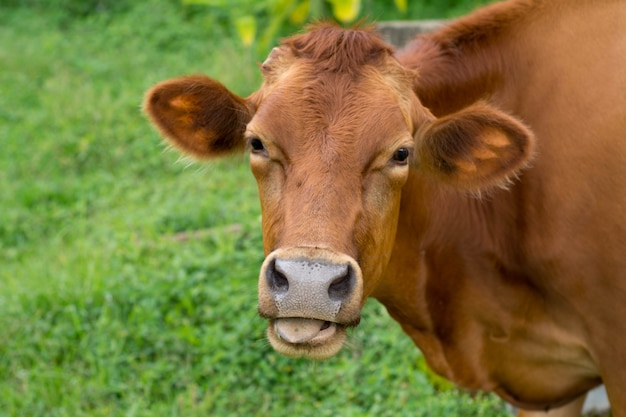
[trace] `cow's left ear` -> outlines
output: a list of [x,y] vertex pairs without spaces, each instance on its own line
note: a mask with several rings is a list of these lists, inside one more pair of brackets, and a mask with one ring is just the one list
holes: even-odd
[[519,120],[485,103],[477,103],[458,112],[435,120],[424,125],[417,133],[418,158],[421,169],[441,180],[462,189],[477,190],[506,184],[510,177],[515,175],[528,164],[533,155],[535,139],[531,131]]
[[221,156],[244,148],[244,134],[247,123],[251,120],[253,112],[247,101],[231,92],[220,83],[206,76],[197,75],[168,80],[154,86],[146,95],[143,108],[152,121],[172,144],[194,157],[204,159]]

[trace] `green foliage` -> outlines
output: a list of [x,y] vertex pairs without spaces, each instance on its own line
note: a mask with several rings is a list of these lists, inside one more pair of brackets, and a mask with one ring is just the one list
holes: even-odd
[[318,18],[322,16],[327,6],[326,2],[332,7],[333,15],[342,21],[347,22],[353,21],[358,14],[358,10],[360,6],[360,0],[231,0],[181,0],[183,5],[199,5],[207,7],[209,14],[219,16],[227,21],[234,29],[242,43],[246,46],[251,46],[256,40],[258,52],[262,53],[266,52],[282,30],[288,25],[301,25],[310,18]]
[[263,254],[256,186],[243,155],[206,165],[179,163],[177,153],[167,152],[139,109],[144,91],[158,81],[186,73],[206,73],[217,78],[242,96],[252,92],[260,81],[254,57],[210,18],[167,0],[84,2],[85,9],[60,10],[55,7],[82,2],[26,0],[0,4],[0,92],[0,166],[0,417],[195,416],[461,416],[493,417],[506,415],[502,403],[490,395],[474,397],[454,390],[438,393],[419,366],[419,352],[379,304],[367,303],[362,325],[351,333],[349,346],[337,357],[322,363],[288,359],[275,354],[264,339],[265,322],[256,316],[256,279]]
[[345,25],[352,24],[358,20],[420,19],[437,17],[442,18],[459,14],[479,5],[488,3],[490,0],[425,0],[410,2],[406,0],[257,0],[181,0],[182,4],[190,6],[205,6],[209,15],[220,17],[229,27],[234,28],[234,32],[245,46],[249,47],[256,43],[256,50],[259,55],[265,55],[278,36],[293,32],[307,22],[322,19],[332,19]]

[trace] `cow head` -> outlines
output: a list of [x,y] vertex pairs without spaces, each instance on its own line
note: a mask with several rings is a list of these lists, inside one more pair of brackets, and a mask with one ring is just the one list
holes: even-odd
[[259,280],[259,314],[269,319],[268,338],[276,350],[284,354],[322,359],[334,355],[344,344],[346,327],[358,325],[363,302],[375,289],[387,265],[393,249],[402,191],[410,172],[472,190],[497,185],[523,166],[531,151],[530,133],[520,122],[486,104],[477,104],[447,117],[436,120],[411,91],[416,73],[401,66],[393,57],[391,48],[369,31],[343,30],[322,24],[307,33],[290,38],[274,50],[261,67],[265,81],[259,90],[246,99],[240,98],[215,81],[202,75],[163,81],[148,92],[144,108],[162,134],[183,151],[199,158],[209,158],[249,148],[251,169],[257,180],[261,203],[265,257]]

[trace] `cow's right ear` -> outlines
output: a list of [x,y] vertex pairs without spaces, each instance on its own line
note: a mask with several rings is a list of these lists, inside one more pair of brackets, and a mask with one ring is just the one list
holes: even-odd
[[158,84],[148,91],[144,103],[144,110],[163,135],[174,145],[184,152],[197,158],[205,159],[225,155],[244,148],[244,134],[247,124],[252,117],[253,111],[245,100],[231,92],[220,83],[208,77],[199,75],[168,80]]
[[495,186],[504,186],[524,168],[526,167],[533,156],[536,141],[533,133],[518,119],[488,104],[479,102],[457,112],[443,117],[422,126],[418,134],[418,157],[423,170],[436,178],[461,189],[479,191]]

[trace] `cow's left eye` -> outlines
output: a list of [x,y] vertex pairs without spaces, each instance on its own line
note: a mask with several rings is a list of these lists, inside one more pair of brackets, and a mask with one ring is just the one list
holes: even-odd
[[252,138],[249,142],[251,150],[258,153],[264,151],[265,149],[263,142],[260,139],[256,138]]
[[394,162],[395,162],[399,164],[406,164],[410,155],[410,150],[407,148],[400,148],[395,151],[393,158]]

